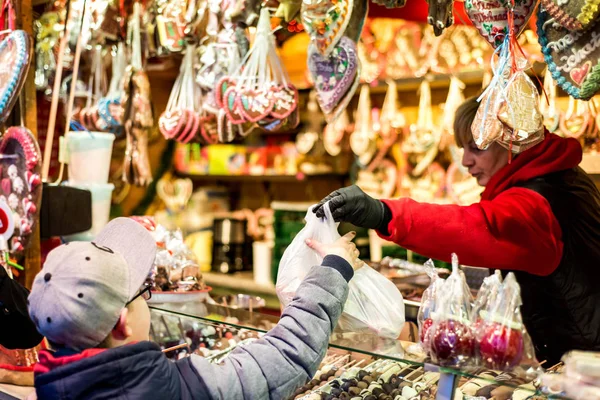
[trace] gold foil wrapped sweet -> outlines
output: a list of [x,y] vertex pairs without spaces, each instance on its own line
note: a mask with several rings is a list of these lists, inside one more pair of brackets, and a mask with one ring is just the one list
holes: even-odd
[[521,151],[513,151],[518,153],[542,141],[544,137],[544,133],[543,116],[539,108],[539,96],[536,88],[532,81],[522,70],[513,75],[507,85],[505,98],[501,99],[498,115],[498,118],[506,128],[500,140],[501,144],[512,143],[512,149]]
[[471,126],[474,142],[478,148],[484,150],[488,148],[491,143],[496,142],[517,155],[543,141],[544,137],[543,117],[539,107],[539,97],[536,87],[523,69],[509,75],[508,80],[500,79],[495,86],[487,91],[481,101],[475,118]]
[[488,91],[481,100],[474,120],[471,126],[472,133],[474,142],[479,149],[484,150],[488,148],[490,144],[500,138],[503,132],[503,128],[502,124],[498,119],[498,114],[501,103],[500,99],[501,95],[501,86],[496,86]]

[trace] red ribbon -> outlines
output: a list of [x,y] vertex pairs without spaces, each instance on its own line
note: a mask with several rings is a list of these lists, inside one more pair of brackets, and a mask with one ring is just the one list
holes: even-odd
[[[3,29],[7,22],[8,24],[8,29],[12,31],[16,29],[15,22],[16,24],[16,12],[12,2],[12,0],[4,0],[2,6],[0,10],[0,19]],[[7,21],[5,21],[5,11],[7,11]]]

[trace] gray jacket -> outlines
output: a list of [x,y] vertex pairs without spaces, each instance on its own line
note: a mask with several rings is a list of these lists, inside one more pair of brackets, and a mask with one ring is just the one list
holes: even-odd
[[285,399],[314,375],[327,350],[329,337],[339,318],[348,293],[348,282],[354,274],[351,266],[338,256],[326,256],[322,266],[313,267],[299,288],[294,299],[285,310],[278,324],[262,338],[246,346],[237,348],[219,365],[211,364],[197,354],[174,363],[166,359],[156,343],[144,342],[89,354],[65,355],[69,362],[59,361],[62,356],[45,352],[40,358],[40,368],[36,369],[35,383],[38,399],[153,399]]

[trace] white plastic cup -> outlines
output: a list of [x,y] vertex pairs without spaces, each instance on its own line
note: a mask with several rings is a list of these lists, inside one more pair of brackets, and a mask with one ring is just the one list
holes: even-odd
[[73,184],[82,184],[92,183],[105,184],[108,182],[113,143],[115,138],[114,134],[99,132],[87,132],[71,131],[66,134],[66,143],[68,154],[68,165],[69,181]]
[[91,191],[92,205],[92,226],[90,230],[64,237],[64,240],[68,242],[75,241],[92,241],[96,236],[104,227],[108,223],[110,214],[112,192],[114,189],[114,184],[75,184],[71,182],[67,182],[68,186],[76,187],[82,189]]
[[271,275],[272,253],[274,245],[272,241],[255,241],[253,244],[253,268],[254,282],[260,285],[271,286],[273,285]]

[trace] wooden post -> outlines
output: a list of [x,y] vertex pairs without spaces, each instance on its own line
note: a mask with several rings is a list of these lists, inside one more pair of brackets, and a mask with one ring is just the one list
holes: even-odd
[[[31,131],[35,138],[37,138],[37,115],[36,90],[34,81],[35,69],[34,55],[22,93],[22,103],[23,120],[26,127]],[[25,286],[31,288],[35,276],[41,269],[41,261],[40,238],[39,222],[38,220],[32,233],[30,244],[25,254]],[[22,0],[14,2],[16,9],[17,23],[17,27],[24,30],[33,38],[33,8],[32,0]]]

